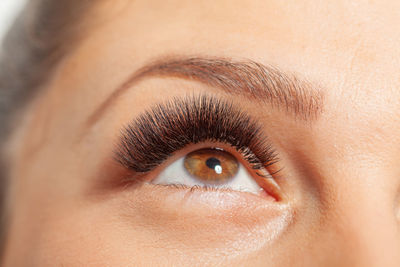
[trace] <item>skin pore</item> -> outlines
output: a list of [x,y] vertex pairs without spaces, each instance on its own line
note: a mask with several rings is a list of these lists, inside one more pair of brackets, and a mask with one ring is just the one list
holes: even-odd
[[[10,211],[8,235],[4,257],[4,266],[278,266],[398,266],[400,262],[399,206],[400,180],[399,159],[400,103],[399,78],[400,34],[393,25],[398,25],[400,5],[398,1],[250,1],[135,1],[117,0],[100,2],[95,8],[93,20],[98,21],[87,33],[85,38],[60,62],[53,76],[30,105],[11,141],[12,161],[9,194]],[[178,98],[204,94],[228,101],[254,118],[262,127],[278,156],[276,181],[284,198],[278,201],[242,192],[223,190],[186,189],[149,184],[121,186],[119,182],[128,171],[113,159],[122,128],[155,105]],[[185,59],[190,58],[225,59],[234,62],[252,61],[271,67],[312,86],[314,94],[320,94],[322,106],[318,117],[308,121],[291,115],[285,110],[264,102],[218,89],[215,85],[179,75],[151,75],[126,87],[89,126],[88,121],[117,88],[146,65],[168,59]],[[149,179],[155,177],[176,160],[195,148],[188,146],[146,175]],[[202,142],[195,149],[211,147],[212,143]]]

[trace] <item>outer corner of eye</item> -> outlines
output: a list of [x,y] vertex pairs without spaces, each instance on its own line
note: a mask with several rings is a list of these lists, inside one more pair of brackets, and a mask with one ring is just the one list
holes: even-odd
[[[238,159],[230,153],[222,149],[210,148],[206,148],[193,151],[181,157],[165,168],[151,183],[163,185],[180,185],[190,188],[194,187],[220,189],[227,189],[232,191],[245,192],[261,195],[265,194],[270,195],[276,199],[280,199],[279,194],[279,187],[272,178],[264,177],[254,177]],[[262,182],[257,181],[262,179]]]

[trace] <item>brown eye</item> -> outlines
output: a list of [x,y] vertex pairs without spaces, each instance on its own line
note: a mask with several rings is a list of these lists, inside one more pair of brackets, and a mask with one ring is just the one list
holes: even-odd
[[224,183],[233,178],[237,173],[239,168],[239,164],[236,158],[231,154],[225,151],[216,149],[202,149],[191,152],[187,155],[184,160],[184,166],[187,171],[194,177],[204,182],[215,184]]

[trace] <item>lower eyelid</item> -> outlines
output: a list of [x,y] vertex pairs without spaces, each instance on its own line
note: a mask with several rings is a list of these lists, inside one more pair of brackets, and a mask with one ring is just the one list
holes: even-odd
[[[129,190],[124,194],[122,202],[125,207],[122,211],[123,218],[128,219],[132,217],[136,221],[140,221],[144,231],[148,231],[159,240],[159,238],[165,238],[174,242],[179,235],[179,241],[176,245],[185,247],[185,242],[192,244],[194,239],[211,249],[219,246],[223,249],[228,247],[231,252],[234,247],[243,252],[251,247],[272,242],[280,236],[292,221],[292,211],[289,205],[267,200],[253,194],[233,191],[207,190],[203,188],[189,188],[155,185],[144,183],[134,195]],[[236,241],[245,247],[235,245]],[[174,233],[174,237],[168,235]]]
[[[140,186],[141,191],[139,195],[145,195],[149,200],[153,198],[162,201],[164,206],[173,206],[177,208],[184,208],[189,210],[194,209],[199,209],[217,212],[224,212],[230,210],[242,210],[251,208],[252,210],[267,209],[272,207],[277,210],[288,209],[288,204],[276,202],[272,196],[260,196],[247,192],[242,192],[229,189],[219,189],[196,186],[190,187],[182,185],[160,185],[148,183],[145,183]],[[250,209],[245,211],[249,213]]]

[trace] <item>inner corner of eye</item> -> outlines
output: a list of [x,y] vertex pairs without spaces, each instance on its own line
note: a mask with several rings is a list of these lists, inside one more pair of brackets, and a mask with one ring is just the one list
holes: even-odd
[[179,185],[191,188],[204,188],[227,189],[235,191],[247,192],[258,194],[264,191],[262,187],[233,154],[221,148],[202,148],[188,153],[175,161],[165,168],[152,182],[153,184],[168,185]]

